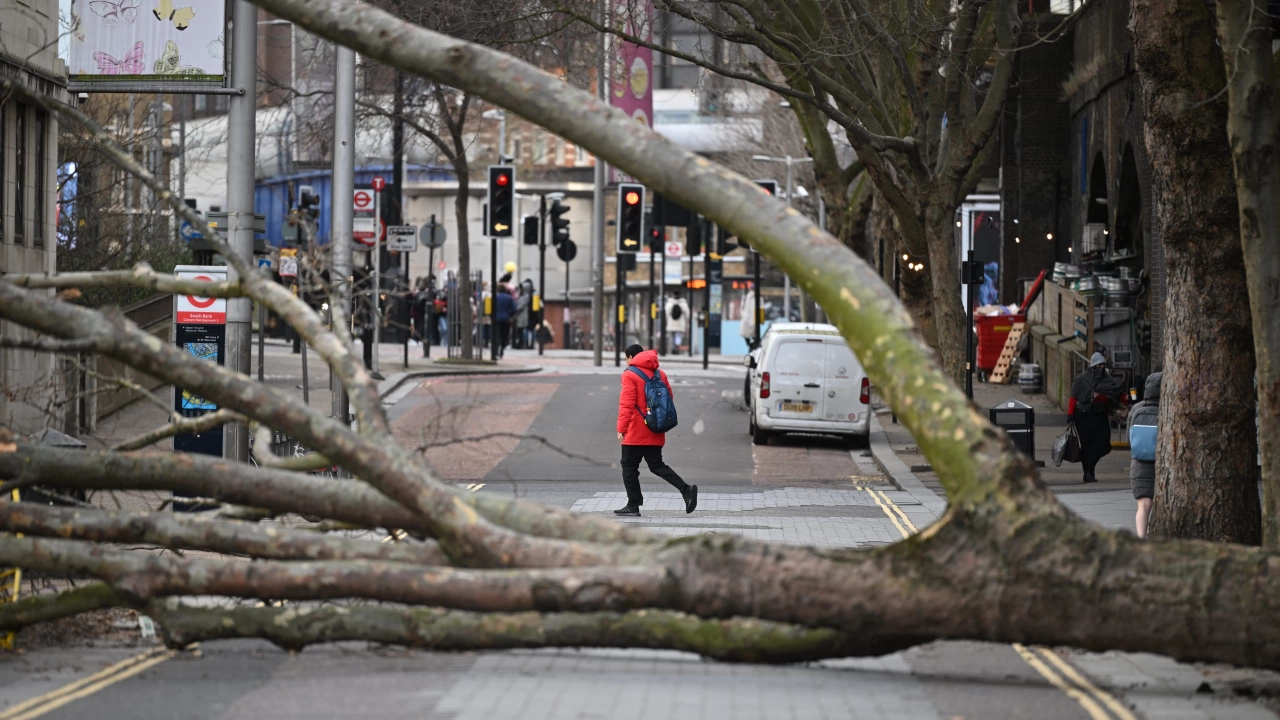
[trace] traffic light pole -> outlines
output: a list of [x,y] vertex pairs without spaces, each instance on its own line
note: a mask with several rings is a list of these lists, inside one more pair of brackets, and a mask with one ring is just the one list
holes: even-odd
[[616,281],[615,304],[616,308],[615,317],[615,367],[619,367],[621,363],[621,355],[625,342],[625,306],[626,271],[624,268],[623,257],[620,253],[616,258],[615,273]]
[[569,310],[570,292],[570,263],[565,261],[565,274],[564,297],[565,305],[563,327],[565,342],[565,348],[569,347],[571,326]]
[[[545,306],[546,287],[545,264],[546,258],[547,236],[546,230],[547,224],[547,211],[546,196],[541,196],[540,201],[539,215],[540,219],[539,256],[539,282],[536,295],[541,298],[539,314],[541,318],[541,322],[544,326],[547,320]],[[536,332],[539,356],[544,355],[544,332]]]
[[668,350],[667,343],[666,312],[665,306],[666,292],[665,282],[667,261],[664,242],[662,251],[661,270],[662,280],[659,285],[659,298],[657,308],[657,313],[659,317],[658,325],[659,335],[659,350],[660,354],[665,356]]
[[[689,291],[689,314],[692,314],[693,304],[693,296],[692,289],[695,270],[694,269],[694,257],[691,253],[689,257],[689,281],[687,287]],[[689,329],[688,336],[688,356],[692,358],[694,356],[693,345],[693,317],[685,317]]]
[[380,372],[380,349],[382,318],[381,289],[382,282],[381,271],[381,262],[382,248],[380,207],[381,203],[381,192],[375,189],[374,196],[374,246],[372,250],[374,266],[374,274],[372,304],[373,329],[372,362],[372,376],[376,379],[382,379]]
[[712,253],[704,247],[704,299],[703,322],[702,352],[703,358],[702,366],[704,370],[708,369],[709,363],[709,331],[711,319],[710,307],[711,297],[710,266]]
[[647,313],[648,317],[648,347],[653,349],[654,345],[655,295],[655,264],[653,244],[651,242],[649,250],[649,278],[648,301]]
[[500,354],[500,343],[498,330],[497,307],[498,293],[497,236],[490,236],[491,267],[490,296],[487,311],[490,317],[490,329],[491,361],[497,362]]

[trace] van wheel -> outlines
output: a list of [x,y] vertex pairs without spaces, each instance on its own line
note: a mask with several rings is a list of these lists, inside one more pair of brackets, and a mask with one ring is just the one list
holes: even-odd
[[753,443],[756,445],[767,445],[770,437],[770,432],[760,428],[758,426],[754,428],[753,439]]
[[849,449],[858,449],[856,450],[867,449],[870,447],[870,438],[869,434],[855,434],[846,437],[846,444]]

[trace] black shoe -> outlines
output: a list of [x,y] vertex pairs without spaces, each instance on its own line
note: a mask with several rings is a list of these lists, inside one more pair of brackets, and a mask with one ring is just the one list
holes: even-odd
[[640,517],[640,511],[638,507],[629,504],[614,511],[617,516],[629,516]]
[[1096,476],[1089,474],[1085,474],[1083,482],[1086,483],[1093,483],[1097,482]]
[[697,485],[689,485],[682,494],[685,503],[686,513],[688,514],[693,512],[697,506]]

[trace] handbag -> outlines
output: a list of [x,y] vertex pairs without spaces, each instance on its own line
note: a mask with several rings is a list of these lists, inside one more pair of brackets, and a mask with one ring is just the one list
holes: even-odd
[[1073,422],[1068,424],[1067,429],[1054,442],[1051,449],[1051,457],[1056,467],[1060,466],[1064,460],[1073,463],[1080,463],[1080,441],[1077,429]]

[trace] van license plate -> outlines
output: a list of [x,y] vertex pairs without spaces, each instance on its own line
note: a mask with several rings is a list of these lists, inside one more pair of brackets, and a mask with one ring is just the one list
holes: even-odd
[[813,413],[813,406],[809,404],[787,403],[780,403],[780,411],[784,412]]

